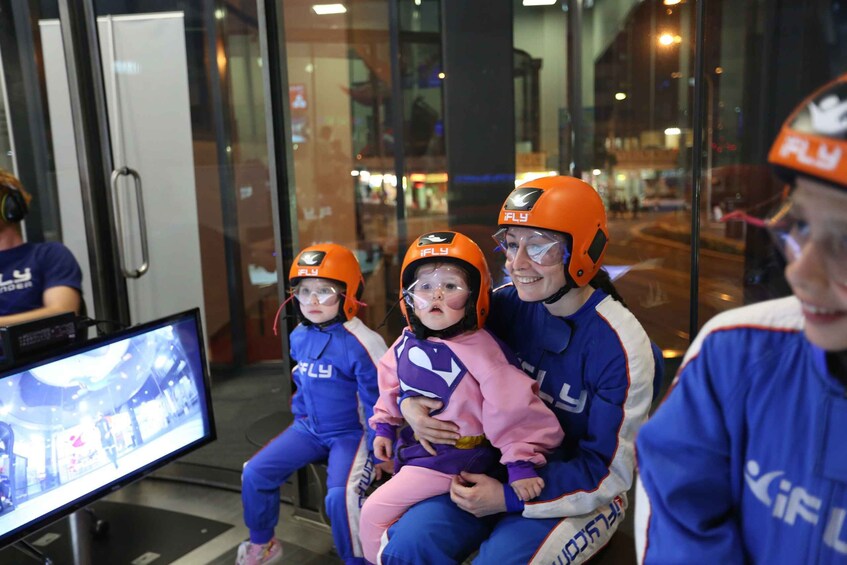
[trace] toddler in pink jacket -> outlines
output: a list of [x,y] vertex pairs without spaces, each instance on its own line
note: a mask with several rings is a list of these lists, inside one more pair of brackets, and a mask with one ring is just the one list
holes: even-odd
[[[483,474],[499,460],[506,466],[510,485],[522,501],[536,498],[545,484],[534,469],[546,463],[545,454],[560,445],[564,434],[556,418],[537,395],[537,383],[511,362],[512,355],[483,327],[489,308],[490,275],[482,252],[474,242],[458,232],[435,232],[422,235],[407,251],[401,271],[401,307],[410,325],[378,363],[378,381],[380,394],[368,424],[375,430],[374,453],[378,459],[395,461],[395,475],[368,497],[361,511],[360,534],[364,556],[371,563],[377,562],[382,534],[411,506],[425,499],[449,492],[453,477],[463,471]],[[408,396],[424,396],[442,401],[442,407],[431,415],[458,424],[461,436],[455,446],[433,444],[436,455],[429,454],[404,423],[398,404]]]

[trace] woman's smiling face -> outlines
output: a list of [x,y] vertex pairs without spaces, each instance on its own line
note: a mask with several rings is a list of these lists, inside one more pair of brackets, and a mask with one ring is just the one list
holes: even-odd
[[[566,281],[563,260],[551,265],[543,265],[532,260],[528,254],[528,248],[545,246],[550,239],[561,238],[559,234],[533,228],[509,227],[505,234],[506,252],[506,260],[505,267],[516,289],[521,300],[531,302],[543,300],[551,296],[565,285]],[[561,253],[557,250],[551,249],[547,253]]]

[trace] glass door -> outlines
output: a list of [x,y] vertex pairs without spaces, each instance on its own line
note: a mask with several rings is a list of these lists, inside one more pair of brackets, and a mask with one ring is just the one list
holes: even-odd
[[[214,481],[238,484],[242,465],[258,447],[251,440],[256,422],[289,403],[287,355],[282,356],[286,322],[280,319],[281,338],[272,331],[278,300],[277,249],[273,224],[262,69],[256,1],[241,0],[205,0],[201,2],[88,0],[95,10],[88,25],[96,30],[97,41],[82,49],[82,58],[99,56],[101,64],[93,82],[102,81],[109,144],[104,152],[113,165],[108,192],[102,184],[102,197],[110,202],[108,221],[121,257],[114,271],[124,277],[130,322],[136,324],[195,307],[201,308],[212,371],[219,441],[181,460],[219,471]],[[88,232],[94,214],[85,208],[80,156],[91,143],[79,144],[81,127],[74,118],[75,92],[88,101],[97,97],[91,84],[75,84],[67,53],[74,36],[59,10],[69,2],[54,0],[37,3],[15,3],[11,11],[0,11],[0,74],[7,91],[0,106],[0,146],[16,169],[37,202],[25,228],[31,241],[58,240],[68,246],[84,270],[83,291],[91,318],[99,319],[96,304],[104,295],[91,284],[103,273],[95,268],[98,242]]]
[[[98,17],[97,26],[108,110],[114,169],[111,180],[115,227],[121,259],[121,270],[126,278],[132,323],[141,323],[194,307],[205,310],[199,237],[199,226],[189,98],[184,16],[180,11],[154,14]],[[71,112],[60,112],[58,108],[70,108],[70,101],[59,20],[40,20],[40,28],[51,114],[53,146],[58,159],[69,161],[57,179],[60,194],[73,194],[66,185],[78,182]],[[65,214],[75,208],[82,214],[81,201],[75,205],[68,201]]]
[[[113,165],[111,183],[112,219],[133,323],[139,323],[197,306],[202,310],[212,362],[236,368],[261,361],[280,361],[282,354],[280,341],[270,330],[278,304],[263,98],[255,2],[211,2],[184,4],[165,2],[121,2],[98,0],[94,2]],[[57,186],[64,225],[84,224],[61,28],[57,18],[40,18],[39,25],[51,126],[50,135],[57,166]],[[85,235],[81,229],[76,235],[66,234],[65,242],[81,257],[88,256]]]

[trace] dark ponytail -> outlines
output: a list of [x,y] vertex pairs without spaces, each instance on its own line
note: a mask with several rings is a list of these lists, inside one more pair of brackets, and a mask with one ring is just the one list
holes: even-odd
[[589,283],[591,287],[602,290],[609,295],[615,300],[619,302],[628,309],[628,306],[618,292],[613,284],[609,274],[606,270],[601,268]]

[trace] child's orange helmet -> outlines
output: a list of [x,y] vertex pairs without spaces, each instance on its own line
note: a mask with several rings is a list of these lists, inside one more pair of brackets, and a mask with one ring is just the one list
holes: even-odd
[[768,161],[783,180],[791,183],[797,174],[812,177],[843,190],[847,187],[847,116],[847,73],[820,88],[804,100],[786,120],[768,155]]
[[407,321],[411,325],[404,294],[407,288],[413,283],[416,269],[424,263],[456,263],[466,270],[470,279],[468,282],[475,296],[476,328],[483,328],[489,311],[491,277],[488,266],[482,251],[474,241],[461,233],[450,231],[437,231],[421,235],[407,250],[401,269],[400,307]]
[[313,277],[329,279],[345,285],[344,298],[341,311],[347,320],[352,319],[358,311],[360,298],[364,288],[364,282],[358,261],[353,253],[348,249],[340,245],[332,243],[326,243],[309,246],[303,249],[295,258],[290,270],[289,279],[290,286],[294,287],[302,278]]
[[501,209],[498,222],[501,227],[515,226],[550,230],[568,235],[571,240],[570,256],[567,266],[569,276],[578,287],[585,286],[600,269],[608,246],[609,236],[605,209],[601,198],[592,186],[577,178],[565,176],[541,177],[525,183],[516,188],[505,201]]

